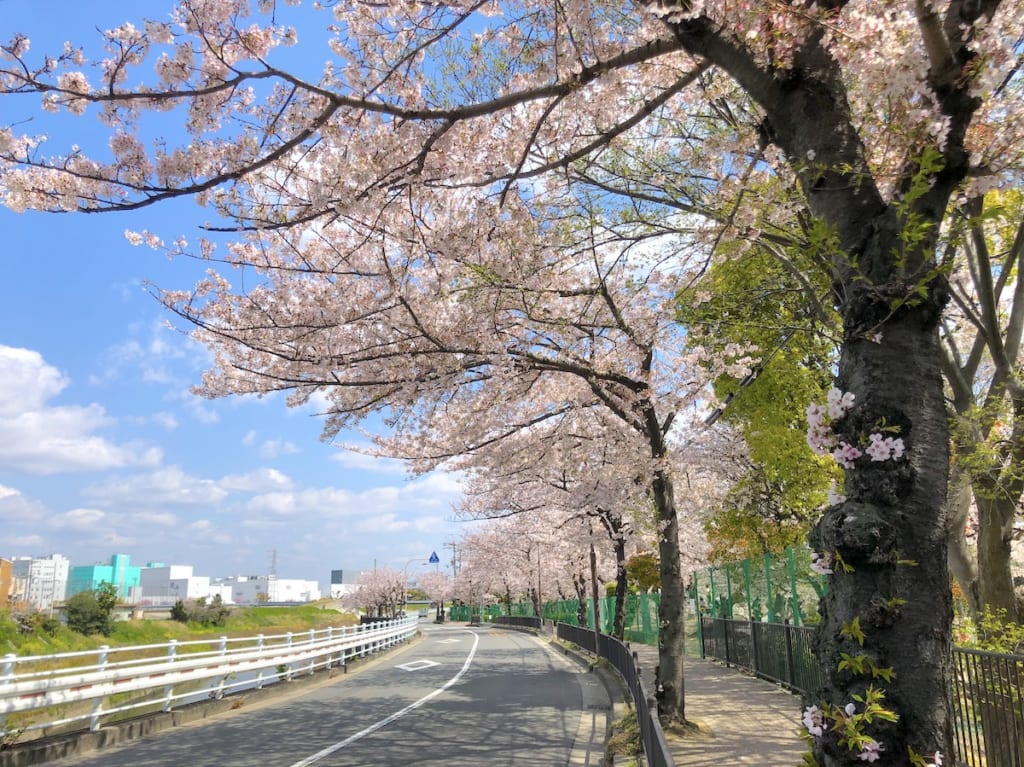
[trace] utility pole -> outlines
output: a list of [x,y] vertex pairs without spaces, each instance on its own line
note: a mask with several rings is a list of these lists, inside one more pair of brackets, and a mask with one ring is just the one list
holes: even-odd
[[600,655],[600,607],[598,597],[598,584],[596,566],[596,554],[593,541],[592,524],[590,527],[590,560],[594,623],[595,655]]

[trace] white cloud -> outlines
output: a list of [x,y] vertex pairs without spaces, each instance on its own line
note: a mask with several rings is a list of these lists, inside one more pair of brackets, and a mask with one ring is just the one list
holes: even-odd
[[367,532],[434,531],[443,525],[446,516],[451,516],[452,505],[461,494],[461,486],[457,475],[435,473],[405,485],[382,485],[358,491],[341,488],[310,488],[288,492],[268,492],[256,495],[243,504],[242,510],[247,521],[273,520],[288,517],[294,520],[315,521],[329,525],[332,531],[344,528]]
[[143,511],[132,515],[132,520],[136,522],[164,527],[169,527],[176,526],[179,520],[175,514],[167,512],[147,512]]
[[186,390],[179,393],[175,398],[181,401],[184,408],[194,419],[200,423],[207,424],[217,423],[220,419],[219,413],[213,408],[207,405],[206,401],[192,393],[191,390]]
[[77,508],[51,517],[46,521],[49,527],[56,529],[92,530],[102,523],[106,515],[102,510],[83,508]]
[[289,441],[275,440],[269,440],[262,443],[259,450],[260,456],[264,458],[274,458],[281,455],[294,454],[299,452],[299,448],[293,443]]
[[279,515],[293,515],[299,512],[297,498],[295,494],[288,492],[277,492],[261,494],[249,500],[245,505],[245,509],[249,512]]
[[41,549],[45,544],[44,540],[41,536],[34,534],[29,535],[21,535],[2,538],[11,549],[29,550],[30,549]]
[[8,487],[4,485],[0,484],[0,499],[20,495],[19,491],[13,488]]
[[331,460],[336,462],[346,469],[350,469],[355,471],[394,475],[403,475],[407,474],[408,467],[406,463],[396,459],[373,456],[343,446],[338,452],[331,456]]
[[408,531],[413,525],[412,521],[397,518],[396,514],[383,514],[369,517],[361,521],[356,527],[356,529],[363,532],[378,533],[392,533]]
[[126,506],[130,508],[160,508],[165,505],[186,506],[208,506],[220,504],[228,496],[228,491],[212,480],[199,478],[186,474],[181,468],[172,466],[155,471],[122,479],[116,479],[86,487],[82,494],[94,503],[104,506]]
[[153,414],[152,421],[169,431],[177,430],[179,423],[177,418],[171,413],[164,411]]
[[0,345],[0,468],[43,475],[135,466],[157,466],[162,459],[162,452],[157,448],[136,443],[116,444],[95,433],[114,424],[99,404],[57,406],[48,403],[69,385],[69,380],[54,367],[46,363],[38,352]]
[[291,479],[281,471],[271,468],[262,468],[243,474],[226,475],[217,483],[226,490],[255,493],[267,492],[292,489],[293,484]]

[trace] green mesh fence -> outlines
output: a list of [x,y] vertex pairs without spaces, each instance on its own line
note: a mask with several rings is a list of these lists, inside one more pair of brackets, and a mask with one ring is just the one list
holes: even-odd
[[[658,635],[660,595],[656,593],[627,595],[624,628],[624,641],[657,646]],[[588,599],[581,605],[577,599],[567,600],[554,600],[545,602],[542,609],[543,619],[591,628],[594,624],[593,601]],[[473,613],[479,613],[486,622],[499,615],[534,616],[533,604],[529,602],[514,603],[510,610],[504,605],[494,605],[473,609],[468,606],[452,606],[449,611],[450,621],[469,621]],[[700,623],[693,611],[688,608],[684,621],[686,653],[695,657],[700,656]],[[613,634],[615,597],[606,597],[599,600],[602,633]]]
[[807,547],[794,547],[777,554],[767,553],[760,557],[714,566],[695,572],[693,576],[693,590],[700,612],[718,618],[731,618],[780,623],[787,621],[795,625],[809,625],[817,622],[817,604],[824,592],[826,579],[810,570],[811,552]]
[[[796,626],[813,625],[818,621],[817,605],[825,590],[826,578],[810,569],[811,553],[807,547],[793,547],[782,552],[710,567],[694,572],[684,618],[687,654],[700,655],[700,624],[698,613],[718,618],[729,618],[774,623],[788,622]],[[627,595],[624,637],[625,641],[653,645],[658,641],[659,593]],[[582,605],[573,599],[546,601],[542,608],[542,617],[547,620],[594,628],[593,601],[588,599]],[[479,614],[486,622],[499,615],[530,616],[535,615],[533,603],[526,601],[512,604],[511,609],[502,604],[474,608],[464,605],[450,607],[449,616],[452,621],[470,621],[473,614]],[[613,634],[614,596],[599,600],[601,632]]]

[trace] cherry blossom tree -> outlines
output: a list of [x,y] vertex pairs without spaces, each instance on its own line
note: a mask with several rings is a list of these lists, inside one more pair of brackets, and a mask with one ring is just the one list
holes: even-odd
[[[179,3],[169,18],[103,32],[107,51],[93,67],[75,46],[36,60],[25,37],[6,44],[1,89],[42,94],[46,109],[99,115],[112,130],[108,146],[41,152],[40,137],[0,130],[3,201],[14,209],[101,210],[140,208],[174,196],[195,195],[239,234],[222,256],[212,239],[198,245],[201,256],[255,269],[260,285],[236,295],[223,275],[213,275],[193,294],[168,295],[166,300],[199,326],[217,356],[205,392],[290,390],[296,403],[327,387],[331,393],[328,435],[390,400],[398,433],[451,416],[472,448],[483,434],[465,400],[487,401],[487,422],[494,424],[498,389],[482,385],[504,375],[524,394],[554,378],[582,385],[551,387],[547,401],[585,407],[597,400],[634,428],[654,466],[651,493],[659,513],[662,587],[678,609],[678,553],[672,477],[660,466],[679,407],[701,390],[692,361],[652,346],[651,321],[666,310],[645,296],[645,321],[628,323],[620,310],[636,301],[592,274],[583,280],[571,238],[596,229],[569,222],[583,208],[634,255],[658,237],[661,261],[720,258],[722,242],[760,241],[758,215],[800,223],[816,260],[829,271],[844,330],[836,398],[812,414],[818,444],[845,464],[845,491],[816,527],[813,542],[834,563],[816,648],[827,678],[807,719],[818,764],[898,763],[951,748],[948,702],[950,605],[942,528],[949,455],[937,326],[949,292],[942,240],[954,229],[950,201],[1017,178],[1021,166],[1019,49],[1021,0],[836,0],[758,4],[742,0],[447,4],[340,2],[332,5],[331,60],[320,73],[288,72],[271,64],[277,47],[296,42],[283,8],[265,0],[253,16],[245,0],[191,0]],[[612,183],[618,147],[648,147],[694,204],[667,208],[644,199],[644,178],[623,186]],[[673,615],[666,615],[662,633],[663,713],[671,720],[685,716]],[[546,297],[570,298],[574,289],[579,319],[524,336],[510,328],[506,302],[517,296],[518,317],[545,318]],[[152,144],[146,116],[184,116],[188,134]],[[443,326],[507,339],[501,354],[441,332]],[[548,290],[483,290],[555,277],[559,263],[567,268]],[[571,363],[554,352],[570,348],[548,336],[571,329],[577,334]],[[596,323],[582,308],[601,303],[616,323]],[[625,368],[604,364],[633,334]],[[880,674],[852,673],[843,656],[860,657]],[[506,408],[503,420],[516,425],[542,416]],[[606,240],[592,249],[594,266],[609,263]],[[655,270],[627,285],[659,283],[666,274]],[[131,237],[159,244],[159,236],[140,232]],[[529,360],[535,374],[514,379]],[[404,311],[403,323],[377,320]],[[403,375],[382,361],[402,360]],[[663,362],[676,377],[655,375]]]
[[[1010,560],[1014,524],[1024,488],[1024,394],[1019,377],[1021,336],[1024,325],[1024,288],[1019,279],[1024,253],[1024,211],[1019,190],[999,195],[992,193],[987,204],[978,196],[965,200],[954,213],[964,224],[964,234],[948,244],[955,257],[951,286],[952,305],[942,322],[943,371],[951,393],[951,408],[955,413],[954,443],[956,455],[950,489],[951,567],[974,611],[986,607],[1002,611],[1008,621],[1016,621],[1020,614],[1014,591]],[[978,512],[978,537],[976,561],[965,549],[963,531],[973,496]]]
[[[603,428],[591,412],[582,409],[515,434],[454,462],[469,477],[460,512],[472,518],[502,518],[514,515],[526,516],[532,530],[523,534],[530,541],[578,536],[585,529],[587,541],[596,526],[612,549],[615,561],[616,598],[612,634],[623,638],[627,587],[625,564],[637,514],[652,516],[643,464],[638,464],[632,443],[616,444],[613,431]],[[579,592],[578,574],[585,580],[585,570],[573,573],[573,582]],[[535,592],[536,609],[540,615],[540,587]]]
[[405,602],[405,593],[406,585],[403,573],[386,567],[382,567],[362,572],[356,582],[356,589],[344,598],[346,605],[364,609],[370,616],[393,618],[397,616],[401,607]]
[[427,571],[419,577],[418,584],[427,594],[429,598],[437,604],[437,614],[440,618],[444,602],[452,596],[452,585],[451,576],[444,570]]

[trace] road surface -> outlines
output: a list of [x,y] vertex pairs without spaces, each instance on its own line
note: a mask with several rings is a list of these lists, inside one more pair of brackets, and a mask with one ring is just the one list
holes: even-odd
[[600,764],[610,706],[608,696],[598,676],[530,634],[488,627],[430,626],[421,640],[375,661],[370,666],[299,696],[288,696],[198,724],[176,728],[122,746],[59,762],[60,767],[389,767],[407,765],[457,767],[545,767]]

